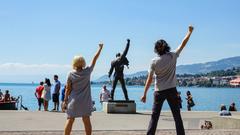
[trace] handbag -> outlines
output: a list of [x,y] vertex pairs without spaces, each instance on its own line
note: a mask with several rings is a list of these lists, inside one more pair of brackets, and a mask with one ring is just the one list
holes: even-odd
[[189,103],[190,108],[191,107],[195,106],[195,104],[193,100],[190,100]]

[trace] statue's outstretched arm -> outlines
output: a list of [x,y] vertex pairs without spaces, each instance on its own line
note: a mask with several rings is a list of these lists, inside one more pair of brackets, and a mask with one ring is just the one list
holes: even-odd
[[130,39],[127,39],[127,44],[125,49],[122,55],[121,54],[121,59],[125,57],[126,57],[127,54],[130,46]]

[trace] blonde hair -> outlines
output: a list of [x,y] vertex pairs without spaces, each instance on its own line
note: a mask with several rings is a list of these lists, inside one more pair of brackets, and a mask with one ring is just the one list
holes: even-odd
[[74,56],[72,63],[72,65],[73,69],[77,70],[82,69],[86,66],[86,63],[84,57],[80,55],[76,55],[78,56]]

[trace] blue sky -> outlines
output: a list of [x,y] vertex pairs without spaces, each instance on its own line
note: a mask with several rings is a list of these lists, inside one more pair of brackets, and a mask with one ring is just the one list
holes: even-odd
[[141,0],[121,0],[117,1],[109,0],[76,1],[46,0],[36,1],[28,0],[8,0],[6,1],[0,1],[0,44],[1,48],[0,57],[0,82],[25,82],[38,81],[44,77],[50,77],[54,74],[59,74],[64,82],[66,74],[70,68],[71,61],[74,55],[81,54],[86,58],[87,63],[89,63],[98,47],[100,41],[104,42],[105,46],[93,73],[93,78],[96,78],[108,72],[111,60],[115,58],[115,53],[123,51],[126,42],[126,38],[130,38],[132,42],[129,52],[128,57],[130,61],[130,69],[126,69],[126,74],[148,69],[150,61],[155,55],[153,52],[153,45],[156,40],[163,38],[169,43],[173,50],[180,44],[187,31],[188,24],[192,24],[195,28],[194,32],[187,46],[178,61],[178,65],[205,62],[217,60],[228,57],[239,56],[240,44],[240,17],[239,10],[240,1],[236,0],[227,1],[225,0],[203,0],[199,1],[179,0],[166,1],[158,0],[147,1]]

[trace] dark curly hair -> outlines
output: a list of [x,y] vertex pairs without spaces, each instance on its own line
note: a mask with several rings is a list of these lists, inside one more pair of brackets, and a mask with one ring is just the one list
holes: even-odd
[[171,48],[170,47],[166,41],[162,39],[159,40],[155,43],[154,52],[161,56],[162,55],[167,54],[165,53],[170,52]]
[[50,79],[46,78],[45,77],[45,82],[48,86],[52,86],[51,85]]
[[187,96],[191,95],[191,93],[192,92],[188,91],[186,92]]

